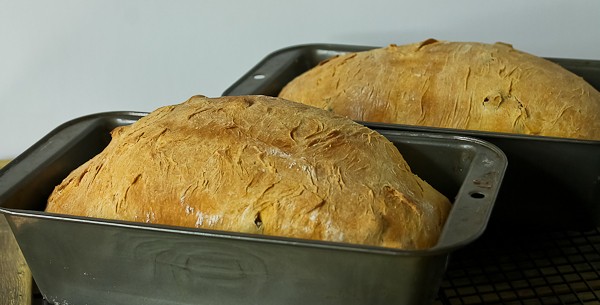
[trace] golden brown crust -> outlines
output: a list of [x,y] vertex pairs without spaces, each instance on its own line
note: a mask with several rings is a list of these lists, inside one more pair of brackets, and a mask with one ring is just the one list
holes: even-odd
[[346,118],[312,107],[276,98],[261,96],[210,98],[196,96],[181,104],[160,108],[132,125],[115,129],[112,141],[104,151],[71,173],[54,191],[48,201],[47,212],[172,225],[365,244],[408,249],[429,247],[435,244],[450,207],[446,198],[412,173],[396,147],[381,135]]
[[509,45],[501,43],[491,44],[438,41],[431,39],[418,43],[400,46],[393,45],[383,48],[340,56],[329,60],[299,76],[283,88],[280,97],[330,110],[356,120],[525,134],[600,140],[600,93],[581,78],[552,62],[514,49]]

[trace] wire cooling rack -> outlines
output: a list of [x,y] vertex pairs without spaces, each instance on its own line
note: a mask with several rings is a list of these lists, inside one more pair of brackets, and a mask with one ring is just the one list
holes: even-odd
[[600,304],[600,229],[596,229],[584,232],[539,232],[515,236],[515,234],[504,235],[500,232],[491,233],[473,244],[453,254],[451,258],[435,305],[513,304],[518,305],[586,304],[584,305]]

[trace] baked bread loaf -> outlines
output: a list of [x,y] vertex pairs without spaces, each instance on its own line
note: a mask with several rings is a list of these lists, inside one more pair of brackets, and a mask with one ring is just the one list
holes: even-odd
[[451,206],[448,199],[413,173],[395,146],[380,134],[348,119],[317,108],[273,97],[253,96],[210,98],[196,96],[181,104],[160,108],[131,125],[117,128],[112,132],[112,140],[102,152],[75,170],[56,188],[48,199],[47,212],[188,227],[203,228],[410,249],[421,249],[435,245]]
[[327,109],[355,120],[523,134],[600,140],[600,93],[586,81],[551,61],[519,51],[504,43],[489,44],[439,41],[432,39],[418,43],[400,46],[392,45],[382,48],[335,57],[325,61],[294,79],[283,88],[279,97]]

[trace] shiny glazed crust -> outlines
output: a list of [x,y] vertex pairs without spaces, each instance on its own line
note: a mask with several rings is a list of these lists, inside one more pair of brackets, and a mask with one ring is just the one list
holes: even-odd
[[411,249],[427,248],[435,245],[450,208],[448,199],[412,173],[396,147],[380,134],[348,119],[317,108],[272,97],[254,96],[211,98],[196,96],[181,104],[160,108],[132,125],[117,128],[112,133],[113,139],[105,150],[72,172],[54,191],[48,201],[47,212],[179,226],[213,229]]
[[439,41],[431,39],[419,43],[400,46],[395,45],[363,52],[353,53],[333,58],[299,76],[284,87],[279,96],[283,98],[329,110],[356,120],[463,129],[585,139],[600,140],[600,93],[580,77],[545,59],[519,51],[506,44],[500,43],[493,44]]

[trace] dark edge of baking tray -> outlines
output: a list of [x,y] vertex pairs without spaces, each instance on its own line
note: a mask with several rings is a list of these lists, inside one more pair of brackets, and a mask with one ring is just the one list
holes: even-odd
[[[434,140],[441,145],[435,147],[436,154],[444,151],[444,141],[456,141],[460,142],[460,158],[465,158],[468,169],[456,173],[463,181],[457,195],[464,194],[464,203],[455,204],[437,246],[426,250],[409,251],[329,242],[311,241],[280,237],[254,236],[246,234],[197,229],[188,229],[51,214],[43,212],[45,202],[39,198],[46,198],[53,187],[73,169],[101,151],[110,141],[110,132],[113,127],[130,124],[146,114],[126,112],[122,113],[106,113],[88,116],[65,123],[38,142],[0,172],[0,210],[7,218],[36,280],[42,292],[49,286],[53,288],[45,291],[67,291],[79,295],[93,291],[75,287],[64,287],[56,276],[74,276],[75,269],[85,271],[75,275],[81,283],[88,281],[101,281],[100,272],[113,273],[111,267],[96,269],[91,273],[81,268],[82,261],[70,266],[67,262],[100,255],[115,242],[116,233],[137,238],[142,234],[157,236],[156,245],[174,246],[191,236],[195,240],[212,240],[216,243],[246,245],[260,243],[261,248],[269,248],[284,256],[299,259],[306,256],[323,258],[322,254],[326,253],[328,257],[344,253],[344,257],[352,257],[353,264],[380,270],[389,269],[391,264],[411,275],[395,274],[395,278],[411,287],[397,287],[391,294],[402,295],[420,300],[431,300],[438,288],[450,253],[476,239],[484,230],[506,167],[506,159],[502,152],[492,145],[479,140],[449,135],[426,134],[396,130],[381,130],[386,137],[405,136],[409,142],[420,143]],[[347,268],[343,263],[332,261],[319,267],[341,272]],[[66,302],[65,293],[61,295],[44,294],[45,298],[53,302]],[[138,272],[144,273],[145,265],[130,260],[127,265],[136,266]],[[129,302],[136,302],[129,293],[123,293],[118,296]],[[91,137],[101,138],[101,145],[83,141]],[[32,206],[36,211],[17,209],[24,202]],[[83,240],[83,244],[73,245],[71,239]],[[59,268],[52,272],[40,272],[45,268]],[[41,221],[49,229],[40,232]],[[474,169],[480,166],[489,167],[481,172]],[[140,301],[147,305],[153,300],[145,299]],[[120,285],[127,285],[128,281],[120,281]],[[107,291],[114,296],[118,291]],[[43,167],[46,173],[35,169]],[[196,247],[185,250],[199,251]],[[174,285],[162,281],[162,285]],[[204,261],[199,266],[203,266],[208,263]],[[121,268],[127,268],[120,262]],[[320,291],[321,295],[328,293]]]
[[[478,138],[496,145],[506,154],[510,165],[505,175],[502,188],[495,205],[495,210],[490,221],[490,226],[497,229],[518,234],[524,230],[538,230],[591,229],[600,225],[600,141],[582,140],[464,130],[379,123],[369,122],[372,126],[383,129],[387,128],[458,135]],[[282,87],[297,76],[330,57],[350,52],[365,51],[375,47],[365,46],[330,44],[306,44],[283,48],[269,54],[233,84],[224,91],[223,95],[262,95],[277,96]],[[547,58],[580,76],[596,88],[600,88],[600,61],[581,59]]]

